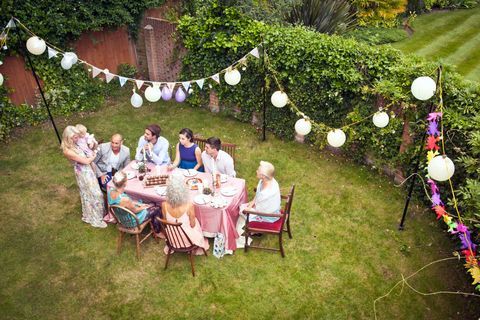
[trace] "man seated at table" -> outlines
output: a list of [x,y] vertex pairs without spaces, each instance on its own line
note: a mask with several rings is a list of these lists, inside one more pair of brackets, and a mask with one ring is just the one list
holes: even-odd
[[161,165],[170,163],[170,158],[168,153],[169,143],[165,138],[160,136],[161,128],[156,124],[151,124],[146,127],[145,131],[143,136],[139,138],[138,145],[135,158],[138,161],[149,161],[154,163],[157,165]]
[[94,162],[96,166],[96,175],[100,185],[103,190],[106,190],[106,185],[117,171],[121,170],[127,166],[130,161],[130,152],[129,148],[123,145],[123,137],[117,133],[112,136],[110,142],[103,143],[99,145],[96,158],[95,158]]
[[206,140],[205,149],[201,155],[205,170],[206,173],[216,173],[225,174],[232,177],[236,176],[233,159],[230,155],[221,149],[221,140],[216,137],[211,137]]

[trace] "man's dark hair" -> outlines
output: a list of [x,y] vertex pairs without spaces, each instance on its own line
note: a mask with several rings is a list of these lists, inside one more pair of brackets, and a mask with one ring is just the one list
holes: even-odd
[[147,131],[148,130],[158,139],[160,137],[161,129],[157,124],[151,124],[146,127]]
[[207,139],[206,142],[208,144],[213,148],[219,151],[220,149],[221,151],[221,140],[219,138],[215,137],[211,137]]

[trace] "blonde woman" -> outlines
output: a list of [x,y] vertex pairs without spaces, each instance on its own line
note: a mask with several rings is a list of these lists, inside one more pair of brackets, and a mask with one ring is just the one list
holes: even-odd
[[104,228],[107,226],[103,219],[105,212],[103,195],[98,184],[96,176],[90,164],[92,163],[96,155],[95,153],[88,157],[77,144],[80,137],[80,132],[73,126],[67,126],[63,132],[61,147],[64,155],[70,162],[73,165],[76,179],[79,188],[82,206],[82,220],[85,222],[90,224],[94,227]]
[[[183,176],[173,174],[175,175],[171,175],[167,183],[166,201],[162,202],[162,211],[166,220],[172,222],[182,223],[182,228],[193,243],[199,247],[195,253],[198,255],[204,254],[202,249],[209,250],[209,244],[207,239],[203,237],[203,233],[200,225],[197,219],[196,220],[194,209],[189,197],[189,192],[184,181]],[[164,252],[168,255],[168,249],[166,246]]]

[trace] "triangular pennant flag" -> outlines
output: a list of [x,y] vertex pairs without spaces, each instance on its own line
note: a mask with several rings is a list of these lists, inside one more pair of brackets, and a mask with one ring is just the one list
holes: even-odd
[[105,72],[104,70],[106,81],[108,83],[114,78],[115,74],[113,74],[107,71]]
[[93,65],[92,72],[92,77],[94,78],[102,72],[102,70],[94,66]]
[[50,59],[54,57],[57,57],[58,52],[55,50],[49,47],[47,47],[48,49],[48,58]]
[[188,91],[188,90],[190,86],[190,81],[184,81],[186,82],[182,82],[182,84],[186,91]]
[[142,80],[135,80],[135,82],[137,86],[138,89],[140,90],[142,87],[144,83],[144,81]]
[[259,58],[259,53],[258,48],[255,48],[251,50],[250,53],[252,55],[257,58]]
[[10,20],[6,26],[6,28],[15,28],[15,21],[14,23],[13,18],[11,19]]
[[127,80],[127,78],[121,76],[117,77],[119,78],[120,85],[122,88],[125,84]]
[[173,91],[174,88],[176,83],[174,82],[167,82],[167,87],[171,90],[169,91]]
[[200,80],[196,80],[196,82],[200,89],[204,88],[203,87],[203,86],[205,79],[198,79]]
[[162,84],[161,82],[152,82],[153,87],[158,88],[160,88]]
[[216,74],[212,76],[210,77],[217,82],[219,84],[220,84],[220,80],[219,73]]

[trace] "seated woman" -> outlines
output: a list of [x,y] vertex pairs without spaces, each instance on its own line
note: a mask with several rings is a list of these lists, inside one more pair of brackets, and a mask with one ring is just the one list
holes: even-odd
[[188,169],[192,169],[203,172],[204,171],[202,161],[201,155],[201,151],[197,144],[193,142],[193,131],[187,128],[183,128],[179,133],[179,142],[176,146],[176,154],[174,162],[170,166],[169,164],[169,169],[177,168]]
[[125,192],[125,188],[127,184],[127,178],[126,174],[120,171],[114,175],[113,179],[113,183],[116,188],[110,188],[107,196],[109,205],[118,205],[123,207],[133,212],[136,216],[140,224],[149,219],[151,219],[154,227],[154,231],[156,234],[160,234],[161,230],[160,226],[158,222],[154,217],[158,217],[163,218],[159,207],[154,206],[150,204],[144,204],[139,201],[132,200]]
[[[207,239],[203,237],[203,233],[200,225],[195,216],[194,208],[189,198],[189,192],[182,176],[173,174],[169,178],[167,183],[166,200],[162,204],[162,211],[166,220],[172,222],[182,223],[182,228],[193,243],[199,247],[195,253],[197,255],[204,254],[202,249],[209,250],[209,244]],[[168,255],[168,247],[165,247],[164,252]]]
[[[242,235],[246,217],[243,213],[243,210],[247,209],[264,213],[280,213],[281,203],[281,197],[279,185],[274,177],[275,168],[271,163],[264,161],[260,161],[260,165],[256,172],[257,177],[259,180],[257,187],[256,194],[253,200],[247,203],[240,205],[240,215],[237,224],[237,232]],[[249,221],[254,221],[272,223],[281,218],[277,217],[266,217],[250,214]]]

